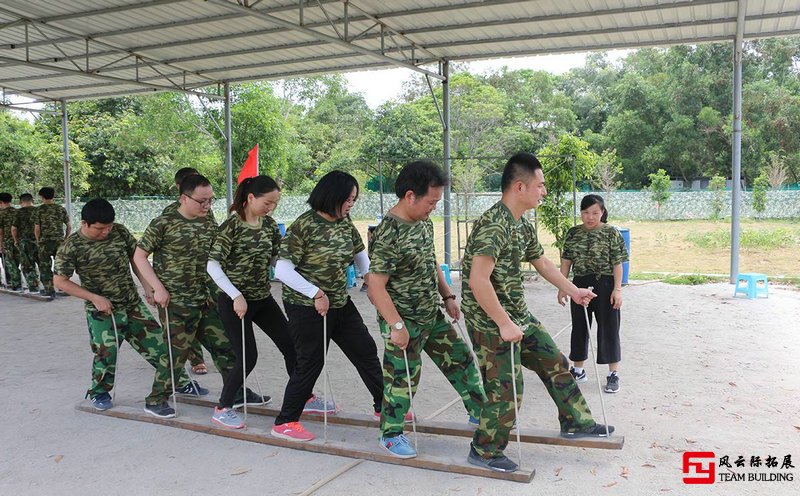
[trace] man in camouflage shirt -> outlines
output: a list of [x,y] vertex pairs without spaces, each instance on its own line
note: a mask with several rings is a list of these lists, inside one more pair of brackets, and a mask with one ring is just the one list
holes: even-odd
[[[230,371],[235,359],[230,342],[227,338],[209,288],[209,280],[206,270],[208,255],[216,234],[218,225],[206,216],[213,201],[213,191],[208,179],[200,175],[192,175],[182,181],[180,201],[181,205],[177,210],[160,216],[152,220],[138,244],[134,257],[134,263],[153,290],[153,299],[159,307],[159,313],[162,323],[168,320],[171,344],[174,358],[173,368],[176,376],[181,374],[194,340],[199,340],[211,353],[218,371],[224,375]],[[200,387],[195,380],[177,390],[183,394],[207,395],[209,390]],[[153,253],[153,267],[148,260],[148,256]]]
[[379,326],[385,342],[383,365],[384,391],[381,418],[381,446],[395,456],[409,458],[416,456],[416,450],[411,446],[403,433],[404,417],[410,406],[409,388],[404,355],[405,350],[411,377],[411,389],[415,390],[420,379],[422,365],[421,354],[424,350],[456,390],[471,418],[477,421],[485,398],[480,377],[468,347],[439,309],[440,297],[449,316],[457,320],[460,316],[458,304],[436,260],[433,238],[433,225],[429,216],[442,196],[446,181],[441,171],[431,162],[419,161],[408,164],[398,175],[395,189],[399,201],[388,213],[374,232],[370,252],[370,276],[368,296],[379,312]]
[[6,283],[11,290],[16,291],[21,290],[21,277],[19,269],[19,255],[17,247],[12,236],[12,228],[16,210],[11,203],[13,198],[11,194],[3,191],[0,195],[0,253],[2,253],[2,262],[4,265]]
[[54,297],[55,293],[53,286],[53,274],[51,268],[52,259],[55,255],[58,247],[71,232],[71,223],[66,210],[60,205],[54,203],[55,190],[49,186],[39,189],[39,195],[43,203],[37,208],[34,218],[34,230],[39,256],[39,265],[41,280],[44,288],[40,293],[45,296]]
[[[96,409],[107,410],[113,406],[109,392],[114,386],[118,349],[114,326],[116,326],[119,342],[126,341],[156,370],[151,392],[146,398],[145,411],[163,418],[174,417],[174,411],[166,402],[172,388],[166,349],[161,328],[139,296],[130,271],[130,261],[135,249],[135,239],[123,225],[114,223],[115,213],[110,203],[103,199],[93,199],[85,204],[81,213],[81,225],[77,232],[68,237],[56,252],[54,285],[69,295],[84,299],[92,351],[94,355],[92,370],[92,383],[87,393]],[[70,280],[75,271],[80,277],[80,285]],[[146,291],[150,287],[137,273]]]
[[[192,343],[188,360],[192,367],[192,372],[202,375],[206,374],[208,370],[204,362],[204,358],[200,340],[195,339]],[[175,186],[180,196],[180,183],[188,176],[200,174],[195,168],[189,167],[180,168],[175,174],[174,179]],[[176,201],[166,206],[163,210],[161,215],[165,215],[177,211],[181,204],[179,200]],[[209,281],[209,287],[211,291],[213,300],[216,301],[218,294],[217,287],[213,282]],[[206,216],[216,224],[216,220],[214,214],[213,209],[210,208]]]
[[36,211],[33,205],[33,197],[30,193],[25,193],[20,196],[20,208],[16,211],[12,227],[12,236],[19,251],[23,274],[27,283],[28,289],[31,292],[39,291],[39,274],[37,270],[37,263],[39,258],[37,245],[35,237],[35,215]]
[[[546,192],[541,164],[531,153],[520,153],[510,158],[504,169],[501,182],[503,198],[477,220],[467,242],[463,264],[462,299],[466,322],[480,365],[488,400],[481,413],[480,424],[474,435],[468,459],[470,463],[497,471],[510,472],[517,470],[517,465],[503,454],[515,419],[512,377],[516,376],[517,400],[522,401],[523,384],[520,365],[536,372],[557,407],[562,437],[606,436],[606,427],[596,423],[569,369],[567,360],[540,323],[528,310],[525,300],[521,263],[530,261],[542,277],[565,292],[576,302],[587,304],[595,295],[587,289],[579,289],[562,275],[554,264],[545,257],[533,226],[523,216],[526,211],[538,207]],[[513,359],[515,371],[511,368],[511,343],[515,343]]]

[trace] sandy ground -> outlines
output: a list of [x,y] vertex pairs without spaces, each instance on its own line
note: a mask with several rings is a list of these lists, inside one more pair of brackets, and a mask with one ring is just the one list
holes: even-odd
[[[793,482],[718,482],[711,486],[683,485],[681,460],[683,451],[714,451],[717,457],[775,456],[780,466],[786,454],[800,468],[800,378],[798,374],[800,292],[772,287],[768,300],[731,299],[732,286],[722,284],[688,287],[649,283],[627,288],[624,294],[622,391],[616,395],[603,394],[608,419],[626,439],[623,451],[524,445],[524,463],[537,469],[531,485],[365,462],[315,492],[320,495],[431,494],[487,495],[498,494],[798,494],[800,469],[732,468],[737,473],[793,473]],[[105,494],[299,494],[348,463],[351,459],[265,446],[171,428],[75,412],[74,405],[81,400],[89,381],[91,357],[81,301],[67,297],[48,303],[0,294],[0,381],[5,415],[0,427],[0,495]],[[119,363],[117,403],[141,406],[153,373],[146,362],[125,345]],[[569,322],[568,312],[556,304],[554,290],[544,282],[531,282],[527,291],[529,303],[563,350],[568,353],[569,330],[559,333]],[[331,352],[332,383],[339,403],[348,411],[369,413],[370,401],[354,370],[335,346]],[[558,429],[555,409],[536,375],[525,371],[526,390],[520,418],[523,426]],[[415,407],[423,419],[456,397],[440,373],[427,361]],[[259,333],[260,360],[256,371],[263,389],[279,403],[286,380],[275,346]],[[350,290],[381,350],[372,307],[362,292]],[[581,387],[598,420],[602,417],[596,378],[590,368],[590,382]],[[222,381],[213,368],[201,381],[217,396]],[[464,422],[464,409],[457,404],[436,418]],[[468,450],[468,439],[457,441],[465,457]],[[508,454],[517,456],[513,444]]]

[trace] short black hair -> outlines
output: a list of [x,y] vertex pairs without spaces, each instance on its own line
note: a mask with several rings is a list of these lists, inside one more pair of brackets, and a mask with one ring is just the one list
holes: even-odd
[[211,184],[209,180],[206,177],[199,174],[192,174],[185,177],[180,183],[179,190],[180,188],[180,194],[190,195],[194,192],[197,187],[210,186]]
[[29,193],[22,193],[19,198],[21,202],[33,202],[33,196]]
[[54,188],[50,187],[43,187],[38,191],[38,195],[43,198],[47,200],[51,200],[55,197],[55,192]]
[[81,211],[81,220],[87,223],[88,226],[96,223],[107,224],[113,223],[115,219],[115,211],[113,206],[106,199],[100,198],[94,198],[96,199],[89,200],[83,207]]
[[580,205],[580,210],[583,211],[589,208],[594,205],[598,205],[603,213],[600,220],[601,222],[606,223],[608,219],[608,212],[606,208],[604,203],[604,199],[599,195],[595,194],[586,194],[582,199]]
[[195,168],[189,167],[185,167],[180,169],[176,172],[174,177],[174,181],[176,185],[180,185],[184,178],[191,175],[200,174]]
[[13,199],[13,197],[10,193],[4,192],[0,192],[0,202],[5,203],[11,203]]
[[358,197],[359,188],[357,180],[351,175],[342,171],[334,170],[322,177],[311,192],[307,201],[313,210],[320,211],[334,217],[339,217],[341,211],[341,207],[350,196],[353,188],[356,187],[356,197]]
[[426,160],[418,160],[410,163],[403,167],[397,177],[395,184],[395,190],[397,197],[402,199],[408,191],[412,191],[414,195],[420,197],[426,195],[430,187],[441,187],[447,185],[447,181],[441,169],[431,162]]
[[534,174],[537,169],[542,169],[542,166],[538,159],[531,153],[525,152],[520,152],[511,157],[504,168],[501,181],[501,191],[505,192],[515,180],[524,179]]

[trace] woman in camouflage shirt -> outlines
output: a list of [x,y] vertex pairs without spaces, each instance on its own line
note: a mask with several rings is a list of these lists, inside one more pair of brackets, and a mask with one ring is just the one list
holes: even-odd
[[337,344],[355,367],[373,399],[374,411],[380,412],[383,394],[382,369],[378,358],[376,345],[346,289],[346,269],[354,261],[363,275],[369,273],[369,259],[362,239],[349,217],[349,212],[358,197],[358,184],[354,177],[342,171],[332,171],[324,176],[311,192],[308,202],[312,208],[299,216],[289,228],[281,246],[275,274],[284,284],[282,296],[297,354],[297,363],[285,391],[283,405],[272,430],[274,436],[294,441],[311,441],[315,436],[300,425],[299,418],[321,372],[328,343],[323,346],[323,319],[327,319],[327,339]]
[[[236,357],[235,365],[224,378],[224,386],[212,419],[216,423],[229,428],[241,428],[245,425],[234,409],[235,398],[244,381],[243,368],[248,376],[254,368],[258,355],[253,328],[253,322],[265,332],[283,354],[287,375],[292,376],[296,359],[294,345],[288,332],[286,318],[271,293],[269,274],[271,263],[277,255],[281,237],[277,224],[269,215],[276,207],[280,198],[280,187],[271,177],[261,175],[243,180],[237,188],[231,207],[231,215],[219,228],[207,262],[207,271],[222,291],[218,297],[218,308],[227,337],[231,341]],[[244,337],[242,333],[242,320],[244,324]]]
[[[567,278],[571,267],[573,274],[573,283],[580,288],[592,287],[597,296],[588,306],[589,318],[593,316],[597,322],[597,363],[608,364],[609,370],[605,392],[610,393],[619,392],[619,380],[617,373],[621,357],[619,331],[620,327],[620,308],[622,304],[622,263],[628,260],[623,238],[616,228],[607,224],[608,213],[604,205],[603,197],[591,193],[583,198],[580,205],[582,224],[569,229],[565,238],[560,271]],[[569,358],[575,363],[571,371],[577,382],[582,383],[588,380],[583,365],[588,356],[588,332],[583,307],[573,302],[570,304],[572,321],[571,352]],[[560,290],[557,297],[560,305],[564,306],[568,297]]]

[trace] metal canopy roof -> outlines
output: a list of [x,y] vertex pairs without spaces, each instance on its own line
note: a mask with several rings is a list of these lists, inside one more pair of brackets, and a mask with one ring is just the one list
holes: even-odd
[[[83,99],[168,90],[203,92],[199,88],[215,84],[400,66],[441,78],[435,64],[441,61],[734,40],[736,30],[738,0],[333,0],[69,0],[0,0],[0,88],[38,100]],[[800,34],[800,0],[747,1],[743,37],[747,38]]]

